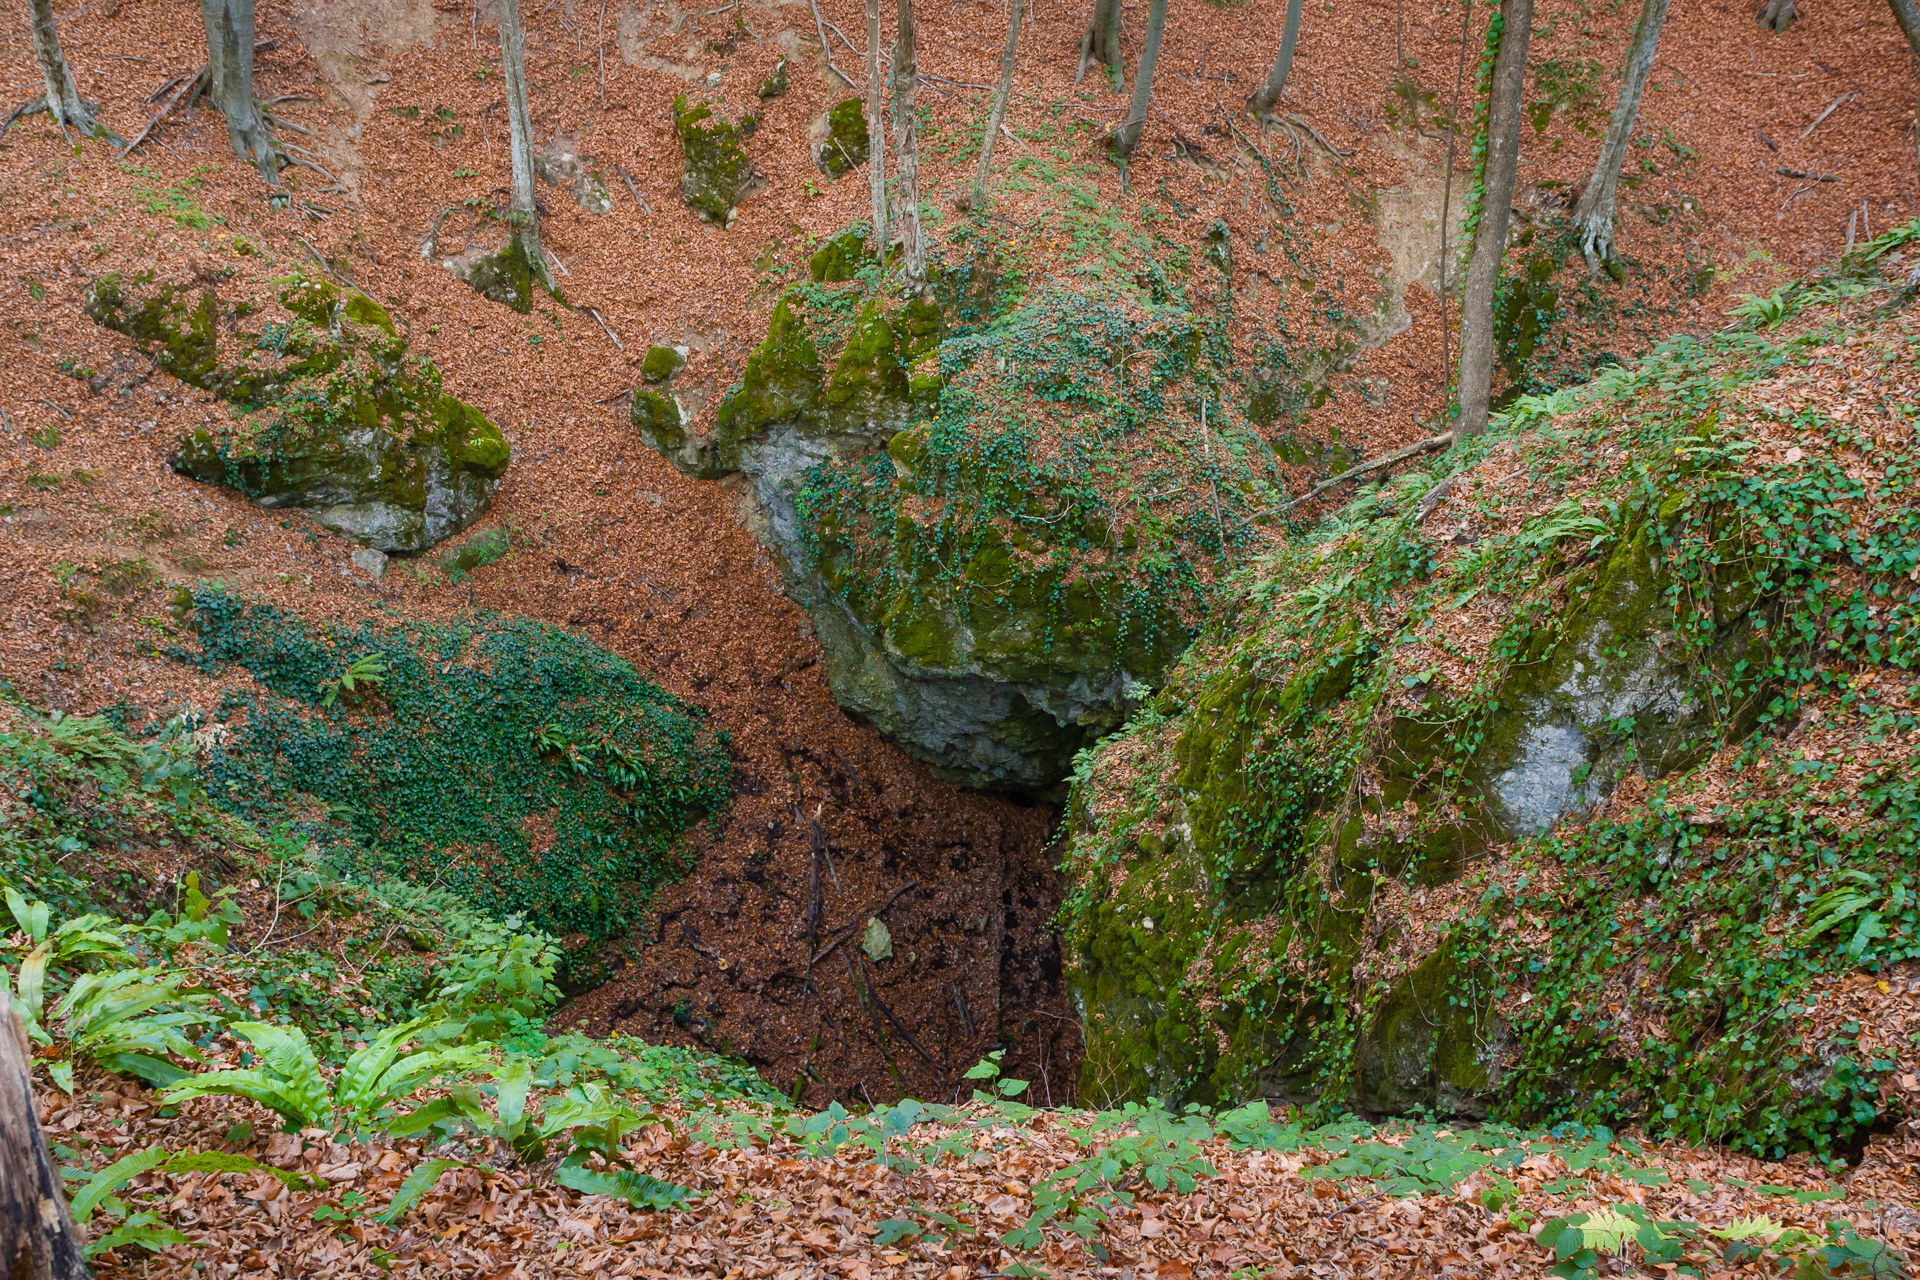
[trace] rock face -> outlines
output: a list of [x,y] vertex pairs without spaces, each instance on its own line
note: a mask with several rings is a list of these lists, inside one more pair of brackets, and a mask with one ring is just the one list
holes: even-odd
[[237,410],[232,428],[204,427],[183,439],[172,465],[194,479],[236,488],[265,507],[305,507],[321,523],[384,552],[418,552],[459,531],[481,516],[511,456],[500,430],[478,411],[444,392],[436,366],[410,350],[384,309],[361,293],[344,294],[329,283],[296,278],[277,295],[287,317],[245,330],[239,323],[256,312],[249,304],[223,309],[214,292],[112,275],[95,282],[87,311],[98,323],[131,337],[167,373],[219,395]]
[[[766,335],[705,431],[690,430],[669,397],[644,386],[635,392],[634,423],[683,472],[709,478],[740,472],[751,482],[752,520],[783,563],[790,592],[811,614],[835,698],[948,777],[976,786],[1045,791],[1058,785],[1081,747],[1121,724],[1191,636],[1218,553],[1191,522],[1216,520],[1193,502],[1197,456],[1187,442],[1144,430],[1157,412],[1161,426],[1207,369],[1202,330],[1185,310],[1062,290],[997,316],[981,270],[950,268],[938,274],[931,297],[900,299],[869,292],[863,238],[850,232],[813,255],[814,285],[789,288],[774,308]],[[1232,504],[1246,493],[1246,478],[1223,470],[1218,488]],[[1164,493],[1156,511],[1130,485],[1153,478]],[[1128,489],[1102,487],[1106,476],[1124,477]],[[1127,350],[1139,362],[1116,369]]]
[[[1802,444],[1832,462],[1754,462],[1778,403],[1804,404],[1810,392],[1777,372],[1790,358],[1819,368],[1847,348],[1904,368],[1917,339],[1879,312],[1873,327],[1765,342],[1743,333],[1676,347],[1547,404],[1526,401],[1424,525],[1412,514],[1435,477],[1417,474],[1354,504],[1320,531],[1257,564],[1151,701],[1083,767],[1070,806],[1069,982],[1085,1021],[1084,1101],[1097,1105],[1147,1097],[1225,1104],[1265,1097],[1317,1108],[1630,1123],[1772,1151],[1833,1148],[1874,1114],[1877,1084],[1848,1042],[1803,1043],[1792,1011],[1817,973],[1875,961],[1871,945],[1828,943],[1804,906],[1829,885],[1889,883],[1885,857],[1920,871],[1920,849],[1897,831],[1920,818],[1905,766],[1819,791],[1802,781],[1822,767],[1781,734],[1817,672],[1833,696],[1829,735],[1877,733],[1838,691],[1870,687],[1903,653],[1896,616],[1920,607],[1902,566],[1920,562],[1920,532],[1900,492],[1852,466],[1846,418]],[[1878,465],[1910,466],[1911,434]],[[1855,815],[1825,826],[1827,803]]]

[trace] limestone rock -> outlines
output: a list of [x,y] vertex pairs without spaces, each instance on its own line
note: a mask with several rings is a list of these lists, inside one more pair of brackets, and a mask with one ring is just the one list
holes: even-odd
[[764,186],[764,179],[740,145],[757,129],[758,117],[750,116],[735,124],[720,120],[709,103],[690,104],[684,94],[675,98],[672,108],[674,126],[681,145],[683,162],[682,194],[687,203],[706,220],[730,228],[737,215],[739,203]]
[[[232,428],[205,426],[184,437],[171,463],[193,479],[235,488],[265,507],[302,507],[321,523],[386,553],[422,551],[473,522],[484,510],[512,452],[498,428],[477,410],[445,393],[437,367],[412,352],[385,310],[364,295],[296,276],[276,299],[290,318],[250,330],[240,326],[256,310],[250,303],[223,310],[213,291],[116,275],[103,276],[89,291],[87,311],[96,322],[129,336],[168,374],[221,396],[239,411]],[[223,341],[235,354],[222,362]]]

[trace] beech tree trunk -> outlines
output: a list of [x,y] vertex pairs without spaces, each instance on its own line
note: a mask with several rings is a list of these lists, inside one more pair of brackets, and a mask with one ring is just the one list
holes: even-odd
[[30,0],[31,24],[31,44],[44,81],[46,108],[63,129],[70,126],[85,136],[106,132],[94,117],[91,109],[80,97],[76,82],[64,60],[50,0]]
[[1016,65],[1016,54],[1023,10],[1028,0],[1009,0],[1009,21],[1007,41],[1001,62],[1000,79],[983,136],[982,146],[970,195],[963,202],[963,206],[982,210],[986,205],[986,186],[990,173],[991,159],[1004,118],[1005,110]]
[[[1916,79],[1920,81],[1920,6],[1913,0],[1890,0],[1895,19],[1907,39]],[[1916,165],[1920,167],[1920,102],[1917,102],[1915,127],[1916,141]]]
[[1276,61],[1265,84],[1247,99],[1247,108],[1258,120],[1265,121],[1273,114],[1290,73],[1303,11],[1303,0],[1289,0],[1281,45]]
[[254,92],[253,73],[255,38],[254,0],[201,0],[201,10],[209,52],[209,94],[227,122],[231,146],[236,156],[253,161],[268,184],[277,186],[280,160]]
[[894,124],[898,172],[895,185],[896,219],[904,247],[904,279],[910,290],[923,290],[927,280],[926,252],[919,211],[916,95],[917,55],[912,0],[897,0],[898,29],[894,53]]
[[1150,0],[1145,36],[1135,75],[1134,88],[1128,114],[1116,137],[1116,149],[1121,158],[1129,157],[1137,145],[1144,130],[1144,123],[1151,104],[1152,80],[1164,29],[1168,0]]
[[1671,0],[1644,0],[1639,21],[1624,64],[1618,100],[1595,169],[1575,209],[1574,222],[1580,234],[1583,253],[1592,269],[1613,256],[1613,226],[1617,187],[1637,117],[1638,106],[1654,60],[1658,42]]
[[880,58],[881,21],[879,0],[866,0],[867,32],[867,83],[865,97],[869,142],[869,171],[875,251],[884,266],[889,241],[886,184],[886,136],[884,118],[885,79]]
[[1460,413],[1454,446],[1467,437],[1484,433],[1487,427],[1494,356],[1494,303],[1507,237],[1516,170],[1521,111],[1533,0],[1503,0],[1501,7],[1502,34],[1493,69],[1489,98],[1487,147],[1479,222],[1463,292],[1461,348],[1459,377]]
[[90,1276],[80,1238],[63,1196],[61,1180],[40,1126],[30,1077],[30,1053],[24,1025],[5,988],[0,986],[0,1274],[11,1280],[81,1280]]
[[1076,85],[1083,78],[1089,66],[1097,63],[1108,67],[1113,90],[1118,93],[1124,89],[1124,62],[1120,42],[1121,0],[1094,0],[1092,12],[1081,40],[1079,65],[1076,75]]
[[510,137],[511,194],[508,220],[529,262],[532,278],[551,294],[556,290],[541,244],[535,193],[532,129],[525,76],[524,35],[516,0],[496,0],[502,50],[504,86]]

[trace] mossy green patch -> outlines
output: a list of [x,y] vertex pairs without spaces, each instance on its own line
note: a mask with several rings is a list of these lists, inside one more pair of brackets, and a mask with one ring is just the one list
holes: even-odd
[[[299,276],[283,285],[277,299],[290,318],[243,328],[256,309],[245,301],[223,311],[214,292],[109,274],[91,288],[86,309],[96,322],[127,335],[167,373],[228,400],[239,412],[232,428],[201,427],[183,439],[172,465],[194,479],[236,488],[264,506],[305,506],[322,523],[388,551],[422,550],[479,518],[512,454],[500,429],[477,410],[445,393],[437,366],[411,351],[386,310],[363,295]],[[239,352],[223,364],[222,341]]]
[[[288,800],[300,795],[325,804],[332,817],[310,832],[323,843],[349,837],[391,872],[451,886],[485,911],[515,914],[570,941],[577,958],[636,923],[651,888],[686,869],[680,834],[724,803],[728,762],[725,741],[698,711],[667,695],[613,654],[547,624],[480,614],[442,623],[312,626],[280,610],[217,590],[200,590],[193,596],[200,650],[176,655],[210,671],[236,663],[266,687],[203,768],[213,798],[260,822],[284,820]],[[383,679],[325,701],[342,670],[369,653],[383,660]]]
[[706,101],[691,105],[684,94],[673,101],[672,113],[683,156],[682,194],[687,203],[704,218],[723,227],[732,226],[738,203],[754,189],[760,176],[740,143],[757,128],[757,117],[749,116],[736,124],[720,120]]
[[679,350],[671,346],[652,345],[642,363],[641,372],[643,381],[656,384],[667,381],[686,364],[686,356]]
[[[1253,565],[1160,693],[1123,733],[1081,759],[1071,811],[1070,979],[1088,1016],[1083,1089],[1097,1100],[1152,1096],[1213,1102],[1282,1097],[1333,1112],[1347,1106],[1622,1124],[1766,1152],[1841,1150],[1875,1122],[1877,1081],[1895,1059],[1866,1055],[1849,1031],[1803,1044],[1792,1012],[1816,975],[1920,955],[1920,791],[1878,744],[1915,719],[1900,699],[1865,693],[1919,664],[1920,464],[1908,446],[1868,445],[1858,415],[1799,411],[1794,463],[1769,452],[1771,407],[1826,383],[1828,366],[1907,367],[1920,351],[1901,292],[1857,278],[1848,290],[1880,298],[1779,341],[1740,331],[1675,341],[1576,394],[1519,402],[1503,430],[1464,459],[1460,484],[1489,453],[1506,488],[1480,492],[1466,538],[1412,514],[1433,477],[1416,474],[1359,501],[1311,535]],[[1854,750],[1809,752],[1765,733],[1814,704]],[[1840,884],[1868,926],[1830,926]],[[1628,784],[1646,798],[1591,818],[1594,806]],[[1454,896],[1439,916],[1406,907],[1433,888]],[[1849,468],[1875,447],[1876,470]]]
[[830,177],[836,178],[865,163],[869,156],[870,138],[862,100],[858,97],[850,97],[835,104],[826,114],[826,135],[818,151],[818,163],[821,170]]

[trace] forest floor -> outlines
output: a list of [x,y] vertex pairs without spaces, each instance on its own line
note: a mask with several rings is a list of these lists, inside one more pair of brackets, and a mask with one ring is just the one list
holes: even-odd
[[[543,186],[545,240],[564,265],[567,296],[605,321],[549,304],[523,318],[480,298],[419,253],[429,227],[445,208],[505,199],[506,142],[493,26],[463,0],[262,0],[258,85],[323,170],[287,169],[291,207],[269,208],[259,175],[230,155],[223,122],[203,109],[172,113],[124,160],[104,141],[70,145],[45,116],[22,118],[0,139],[0,323],[10,357],[0,369],[0,672],[32,702],[78,713],[129,704],[161,719],[218,701],[219,684],[160,656],[167,589],[210,578],[320,618],[493,609],[574,627],[720,720],[737,751],[736,799],[692,876],[660,894],[658,925],[612,980],[563,1012],[567,1023],[736,1052],[816,1106],[833,1097],[954,1097],[961,1072],[998,1044],[1043,1103],[1075,1097],[1078,1021],[1060,989],[1050,808],[946,785],[834,706],[806,620],[736,513],[740,487],[687,480],[638,440],[624,402],[649,342],[688,345],[688,406],[707,416],[760,336],[777,290],[817,242],[860,218],[869,196],[859,174],[828,182],[809,159],[808,127],[844,90],[825,63],[806,4],[757,0],[707,11],[670,1],[526,5],[532,102],[541,143],[595,158],[615,203],[602,218]],[[1039,3],[1026,30],[992,218],[1014,266],[1040,279],[1098,251],[1060,193],[1077,182],[1094,208],[1130,221],[1166,209],[1188,244],[1222,221],[1240,242],[1283,243],[1340,312],[1382,320],[1298,432],[1372,453],[1430,431],[1442,389],[1440,306],[1433,292],[1449,105],[1461,56],[1457,13],[1369,1],[1309,11],[1287,104],[1306,125],[1254,135],[1240,107],[1277,47],[1282,6],[1179,4],[1170,20],[1153,115],[1125,187],[1094,139],[1124,108],[1096,77],[1074,84],[1080,7]],[[333,273],[394,308],[458,394],[504,426],[515,458],[481,527],[509,530],[515,553],[460,580],[426,559],[394,560],[377,580],[351,563],[353,545],[312,523],[179,478],[165,463],[176,440],[215,411],[210,397],[163,378],[80,309],[87,285],[113,269],[208,279],[255,252],[278,270]],[[1683,7],[1672,17],[1646,103],[1622,236],[1634,297],[1566,329],[1569,359],[1719,322],[1734,292],[1767,290],[1840,249],[1856,213],[1878,230],[1916,213],[1910,72],[1891,18],[1870,0],[1836,0],[1773,37],[1755,31],[1740,5]],[[1631,11],[1554,0],[1541,6],[1521,173],[1523,223],[1562,207],[1593,161]],[[61,35],[85,93],[130,138],[206,56],[194,14],[164,0],[115,0],[62,10]],[[936,244],[967,222],[950,204],[967,175],[1005,27],[1000,6],[966,0],[920,13],[925,189]],[[847,981],[807,965],[803,889],[817,839],[831,860],[826,915],[834,928],[906,885],[894,942],[941,958],[878,984],[918,1047],[892,1055]],[[700,222],[678,197],[679,159],[667,105],[684,92],[764,113],[748,147],[768,181],[728,231]],[[1235,304],[1269,317],[1284,303],[1291,269],[1237,257]],[[834,64],[857,77],[862,16],[853,0],[823,0]],[[156,576],[79,617],[74,587],[137,558]],[[38,90],[23,31],[9,31],[6,94],[22,102]],[[793,88],[761,107],[754,90],[785,55]],[[1454,216],[1471,181],[1465,135],[1455,147]],[[1466,56],[1468,97],[1482,29],[1474,26]],[[1413,78],[1395,81],[1396,46]]]

